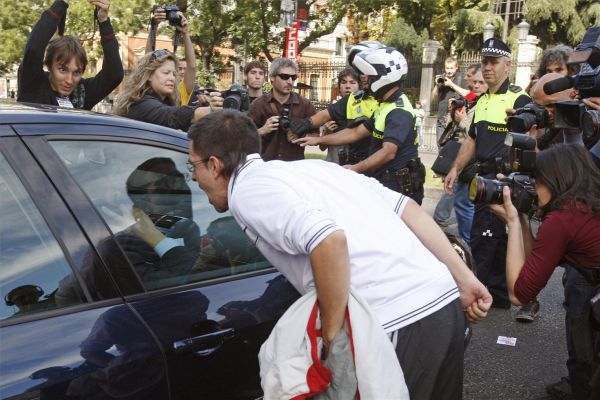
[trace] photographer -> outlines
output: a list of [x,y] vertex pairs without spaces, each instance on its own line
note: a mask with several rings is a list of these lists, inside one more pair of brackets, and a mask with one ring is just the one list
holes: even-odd
[[[506,255],[506,277],[511,302],[517,305],[526,304],[544,288],[557,265],[564,261],[571,265],[565,287],[566,329],[569,358],[567,364],[572,392],[575,399],[596,399],[600,397],[598,369],[599,332],[590,325],[592,320],[589,300],[597,293],[600,281],[600,172],[594,166],[589,154],[583,146],[559,144],[537,154],[535,177],[535,188],[538,197],[537,202],[543,214],[543,221],[534,240],[525,216],[518,213],[512,203],[509,187],[503,187],[503,205],[489,205],[490,209],[508,225],[508,245]],[[593,307],[594,314],[599,311],[597,302]],[[595,386],[589,385],[592,378],[596,379]],[[553,384],[547,390],[552,393]]]
[[188,28],[188,22],[184,15],[179,11],[169,11],[171,19],[167,20],[167,11],[162,7],[157,7],[153,10],[150,24],[151,26],[146,44],[146,54],[150,53],[155,50],[156,36],[158,26],[162,21],[167,21],[171,24],[176,24],[175,29],[183,35],[184,51],[185,58],[178,60],[178,65],[179,81],[178,89],[180,96],[180,105],[191,105],[189,102],[194,90],[196,78],[196,62],[194,46],[191,40]]
[[470,90],[464,88],[466,84],[463,74],[459,70],[458,60],[454,57],[447,57],[444,63],[444,74],[435,76],[435,84],[431,96],[432,102],[439,101],[436,128],[436,140],[439,140],[446,126],[446,116],[448,112],[448,102],[450,98],[457,98],[461,96],[465,96]]
[[172,128],[186,131],[191,124],[212,111],[212,107],[201,107],[195,108],[187,106],[176,106],[180,103],[177,88],[177,69],[178,61],[174,54],[166,50],[156,50],[140,59],[127,79],[121,92],[114,103],[113,113],[130,118]]
[[261,155],[266,161],[274,159],[288,161],[304,159],[304,148],[291,142],[299,137],[289,130],[291,120],[307,118],[315,114],[316,110],[309,100],[292,91],[297,78],[298,67],[292,60],[280,57],[273,60],[269,73],[272,89],[271,93],[258,97],[250,106],[249,115],[256,125],[262,142]]
[[[453,98],[449,100],[449,107],[451,111],[452,124],[449,128],[450,137],[441,139],[444,141],[453,140],[462,144],[465,140],[473,119],[477,99],[489,89],[484,79],[480,67],[476,66],[473,70],[471,78],[473,85],[473,89],[465,97],[461,99],[461,107],[456,106],[457,100]],[[449,195],[453,205],[454,205],[459,234],[466,243],[470,243],[470,237],[474,211],[474,207],[468,198],[468,190],[471,174],[464,172],[456,181],[453,188],[453,195]],[[451,215],[443,215],[442,202],[439,201],[434,213],[434,219],[440,225],[439,220],[448,220]]]
[[248,92],[249,100],[250,104],[257,98],[266,93],[262,91],[265,80],[267,72],[265,65],[261,61],[255,60],[245,65],[244,69],[244,73],[246,85]]
[[[110,0],[88,0],[89,3],[97,8],[97,17],[104,57],[101,71],[93,78],[82,78],[87,65],[87,56],[78,38],[71,36],[63,36],[60,28],[58,38],[50,40],[66,17],[68,5],[66,1],[59,0],[54,2],[50,8],[43,13],[40,19],[32,29],[25,47],[23,59],[18,69],[18,90],[17,101],[29,102],[90,110],[116,88],[123,79],[123,70],[116,38],[108,16]],[[49,72],[43,70],[44,64]]]

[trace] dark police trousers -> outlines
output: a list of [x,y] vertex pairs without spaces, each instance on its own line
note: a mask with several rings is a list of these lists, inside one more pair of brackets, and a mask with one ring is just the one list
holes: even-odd
[[[600,331],[591,332],[591,343],[593,350],[583,344],[585,337],[584,326],[588,317],[585,312],[587,303],[597,290],[573,267],[569,267],[564,291],[565,295],[564,307],[566,311],[565,321],[568,356],[567,365],[573,396],[575,400],[588,400],[600,398],[600,390],[597,386],[600,372],[600,362],[598,354],[600,350]],[[589,382],[596,373],[594,393]]]
[[470,243],[475,265],[475,272],[477,277],[488,289],[493,298],[494,303],[498,306],[503,306],[510,307],[510,302],[508,296],[505,273],[506,263],[507,240],[506,227],[504,223],[497,217],[492,212],[486,204],[475,204],[475,211],[471,231],[471,238]]

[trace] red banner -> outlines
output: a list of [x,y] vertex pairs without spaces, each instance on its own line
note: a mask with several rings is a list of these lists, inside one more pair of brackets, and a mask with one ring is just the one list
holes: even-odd
[[297,62],[298,60],[298,50],[299,44],[298,39],[299,21],[295,20],[291,28],[286,26],[285,30],[286,38],[285,43],[284,56]]

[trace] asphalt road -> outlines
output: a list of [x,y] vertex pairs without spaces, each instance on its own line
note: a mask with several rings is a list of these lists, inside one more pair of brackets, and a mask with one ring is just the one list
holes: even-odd
[[[564,311],[562,307],[563,296],[561,280],[563,269],[558,267],[548,285],[540,294],[541,311],[538,320],[525,324],[516,322],[514,317],[518,307],[508,310],[492,309],[486,319],[473,327],[473,335],[465,354],[464,400],[512,400],[547,399],[544,386],[558,381],[568,373],[565,364],[567,355],[564,322]],[[426,189],[423,207],[432,215],[442,190],[430,184]],[[498,336],[516,338],[516,346],[511,346],[497,344]],[[422,153],[421,158],[426,165],[430,166],[435,158],[434,153]],[[451,224],[448,229],[455,232],[456,226]]]

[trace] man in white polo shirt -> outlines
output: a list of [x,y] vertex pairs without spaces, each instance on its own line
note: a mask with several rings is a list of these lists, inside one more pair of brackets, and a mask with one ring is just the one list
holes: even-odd
[[259,137],[253,121],[238,111],[224,110],[210,114],[197,122],[189,130],[189,170],[216,210],[222,212],[230,210],[235,219],[264,255],[302,294],[316,287],[325,344],[330,343],[342,326],[350,284],[354,287],[367,302],[396,345],[396,351],[405,376],[411,399],[457,399],[462,397],[463,344],[466,314],[471,321],[478,321],[485,317],[491,304],[491,295],[461,260],[435,222],[410,198],[386,188],[375,180],[320,160],[305,160],[292,162],[264,161],[259,156]]

